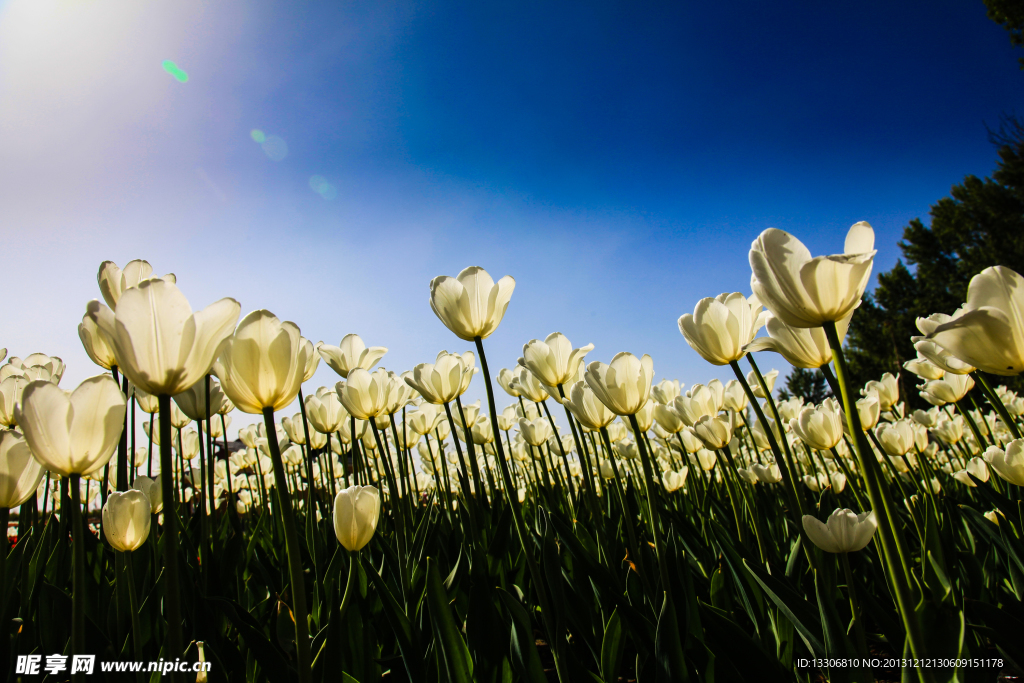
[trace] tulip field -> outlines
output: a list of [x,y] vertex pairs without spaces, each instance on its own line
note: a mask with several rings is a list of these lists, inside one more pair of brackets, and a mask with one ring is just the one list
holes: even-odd
[[[398,374],[381,366],[388,350],[348,333],[337,346],[306,340],[297,325],[226,298],[194,312],[171,275],[156,277],[148,262],[104,263],[78,334],[99,373],[75,387],[60,386],[64,363],[42,353],[10,358],[0,368],[0,508],[12,544],[0,557],[0,663],[8,680],[33,681],[473,682],[994,681],[1024,676],[1024,400],[998,381],[1024,372],[1024,276],[999,265],[975,274],[962,309],[918,319],[917,356],[899,371],[930,409],[911,409],[894,372],[854,387],[843,353],[843,338],[868,285],[875,253],[873,228],[863,221],[850,227],[842,253],[813,257],[796,236],[768,228],[750,245],[750,290],[702,299],[677,321],[684,341],[722,374],[704,385],[654,379],[658,359],[573,344],[560,332],[525,342],[521,358],[488,358],[487,342],[513,301],[514,280],[474,267],[429,282],[430,306],[457,348]],[[832,394],[818,405],[780,396],[774,385],[783,364],[822,370]],[[232,449],[228,433],[234,411],[258,416]],[[332,387],[306,385],[322,360],[339,376]],[[472,381],[486,393],[482,403],[465,400]]]

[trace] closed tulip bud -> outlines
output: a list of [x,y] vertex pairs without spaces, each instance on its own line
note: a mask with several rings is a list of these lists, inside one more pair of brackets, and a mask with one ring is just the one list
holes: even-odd
[[439,412],[435,405],[428,403],[424,403],[418,407],[415,411],[409,412],[406,417],[406,424],[410,430],[421,436],[431,434],[435,422]]
[[[756,338],[744,347],[744,352],[771,351],[781,354],[787,362],[796,367],[809,369],[818,368],[831,362],[832,356],[830,345],[823,329],[819,327],[809,328],[789,326],[781,320],[768,312],[766,316],[765,328],[769,336]],[[835,322],[840,343],[845,339],[852,316],[852,312]],[[756,382],[749,382],[753,387]]]
[[766,230],[752,243],[749,258],[752,271],[751,288],[763,305],[787,325],[804,328],[813,328],[847,317],[859,304],[870,277],[874,254],[874,231],[867,222],[858,222],[851,227],[847,235],[843,254],[812,258],[810,253],[800,241],[786,232],[772,228]]
[[[205,378],[199,381],[191,387],[173,397],[174,403],[187,418],[197,421],[206,419],[220,413],[225,403],[230,403],[218,382],[211,378],[209,384],[209,407],[206,401],[207,392]],[[177,426],[172,418],[172,426]]]
[[411,402],[412,399],[417,392],[409,385],[405,381],[404,376],[401,376],[391,371],[388,371],[389,384],[386,402],[382,414],[386,416],[392,415],[400,411]]
[[948,351],[956,358],[988,373],[1007,376],[1017,375],[1024,371],[1024,277],[1005,266],[995,266],[986,269],[972,278],[968,287],[967,301],[962,311],[927,334],[927,338]]
[[[755,373],[751,370],[747,375],[747,381],[755,397],[765,399],[767,398],[758,381]],[[762,375],[769,394],[773,389],[779,373],[777,370],[774,369]]]
[[320,387],[315,394],[305,397],[305,407],[309,424],[317,431],[323,434],[332,434],[338,430],[347,414],[336,392],[327,387]]
[[724,387],[720,381],[716,379],[706,385],[696,384],[682,396],[677,397],[673,403],[675,410],[688,426],[692,426],[702,417],[706,415],[717,415],[722,409],[724,405]]
[[791,429],[812,449],[825,451],[835,447],[843,438],[843,415],[836,400],[828,397],[819,407],[811,406],[804,407],[797,418],[790,420]]
[[474,341],[477,337],[484,339],[492,334],[503,318],[515,286],[515,280],[510,276],[505,276],[495,283],[490,275],[482,268],[474,266],[463,269],[455,279],[445,275],[436,277],[430,282],[430,305],[437,317],[458,337],[467,341]]
[[[929,338],[922,336],[915,336],[911,338],[919,358],[922,357],[937,368],[943,373],[947,373],[959,375],[974,372],[976,368],[956,357],[952,353]],[[917,318],[918,328],[926,335],[945,322],[951,321],[954,317],[943,314],[935,314],[926,318]]]
[[520,432],[528,444],[535,447],[543,445],[553,433],[550,425],[548,421],[542,418],[534,420],[527,420],[524,418],[519,421]]
[[896,377],[887,372],[882,377],[881,381],[868,381],[861,393],[864,395],[874,394],[879,398],[880,412],[885,412],[890,411],[899,399],[899,386]]
[[210,423],[210,436],[216,439],[223,437],[225,433],[224,430],[231,426],[232,418],[229,414],[222,416],[215,416]]
[[299,391],[312,347],[301,335],[299,327],[291,322],[282,322],[268,310],[256,310],[244,317],[233,334],[229,336],[213,371],[220,379],[225,393],[241,411],[251,414],[261,414],[267,408],[277,411],[290,405],[295,399]]
[[992,469],[1003,479],[1018,486],[1024,486],[1024,439],[1015,439],[1007,445],[1005,451],[995,446],[989,447],[985,454],[985,460],[990,464]]
[[347,334],[336,347],[319,342],[315,349],[328,365],[343,378],[347,378],[350,371],[359,368],[369,371],[387,353],[388,349],[384,347],[366,347],[362,339],[357,334]]
[[846,483],[846,477],[841,473],[836,472],[814,476],[806,475],[802,478],[805,484],[812,492],[818,493],[827,488],[832,488],[835,493],[840,493],[844,490]]
[[132,484],[133,488],[143,492],[145,494],[150,507],[151,514],[159,514],[163,509],[163,500],[159,474],[155,479],[142,475],[137,476]]
[[36,458],[49,470],[63,476],[92,473],[107,463],[117,446],[122,431],[126,409],[126,399],[115,381],[107,374],[86,379],[69,395],[48,380],[35,380],[25,388],[21,404],[15,408],[18,423]]
[[117,364],[116,356],[113,347],[99,328],[96,322],[86,313],[78,327],[79,336],[87,354],[92,361],[101,367],[108,370]]
[[378,522],[381,504],[380,493],[377,488],[370,486],[353,486],[338,492],[334,502],[333,522],[336,535],[341,545],[350,552],[361,550],[373,537]]
[[616,421],[607,425],[606,429],[610,441],[614,443],[626,438],[627,430],[624,424],[620,421]]
[[855,406],[857,410],[860,423],[861,429],[865,431],[873,428],[878,422],[880,415],[880,405],[876,396],[867,396],[856,401]]
[[159,413],[159,402],[158,397],[143,391],[131,384],[130,391],[135,397],[139,408],[145,413],[153,415]]
[[[755,421],[751,426],[751,433],[756,447],[758,451],[767,451],[771,449],[771,445],[767,438],[764,426],[760,421]],[[768,427],[771,431],[775,438],[777,443],[781,442],[783,433],[778,424],[774,420],[767,418]]]
[[680,489],[684,486],[688,472],[688,467],[683,467],[680,471],[669,470],[664,473],[665,487],[667,492],[672,492]]
[[129,490],[124,492],[114,492],[109,495],[102,509],[103,532],[108,542],[115,550],[122,552],[131,552],[142,546],[148,538],[151,522],[151,504],[146,494],[140,490]]
[[197,432],[192,429],[180,431],[180,435],[175,435],[173,442],[174,447],[181,455],[186,460],[191,460],[199,454],[200,442]]
[[147,280],[121,293],[115,312],[96,301],[89,302],[86,313],[98,326],[114,349],[118,367],[131,382],[148,393],[172,395],[180,393],[200,380],[210,369],[231,332],[240,312],[240,304],[232,298],[225,298],[194,314],[187,300],[175,284],[159,280]]
[[690,462],[697,465],[704,471],[709,472],[714,469],[717,462],[717,454],[713,451],[709,450],[705,448],[701,448],[690,456]]
[[858,514],[848,509],[836,509],[825,523],[810,515],[803,515],[803,527],[809,539],[822,550],[832,553],[843,553],[859,551],[869,544],[877,528],[877,520],[874,511]]
[[591,387],[584,381],[575,382],[567,393],[567,399],[564,404],[578,421],[584,426],[592,430],[598,430],[613,423],[616,416],[597,396]]
[[672,406],[658,403],[654,407],[653,415],[656,422],[663,430],[669,434],[675,434],[679,432],[686,426],[682,419]]
[[301,413],[297,413],[291,418],[285,417],[281,420],[281,424],[288,436],[289,440],[296,444],[305,445],[306,442],[304,428],[302,421]]
[[405,376],[404,381],[421,395],[425,401],[432,404],[439,405],[451,402],[462,393],[463,376],[467,371],[464,358],[458,354],[450,354],[445,351],[441,351],[433,364],[429,363],[420,364],[414,367],[410,375]]
[[36,491],[42,478],[44,470],[33,454],[22,434],[16,431],[2,430],[0,434],[0,508],[14,508],[26,502]]
[[0,381],[0,426],[4,429],[13,429],[18,426],[15,408],[21,402],[24,391],[29,382],[23,375],[11,375]]
[[743,357],[746,352],[743,347],[751,342],[764,322],[762,305],[755,296],[746,297],[741,293],[724,293],[714,298],[704,298],[697,303],[693,314],[684,314],[678,320],[678,326],[688,344],[706,360],[715,365],[726,365]]
[[977,457],[973,457],[968,461],[965,469],[953,473],[953,477],[970,488],[977,486],[971,478],[971,476],[982,482],[987,482],[990,476],[989,470],[984,459]]
[[474,444],[481,445],[491,444],[494,440],[494,433],[489,419],[485,416],[479,416],[470,429],[470,433]]
[[523,357],[519,359],[519,365],[528,368],[532,374],[548,387],[555,387],[568,383],[576,376],[586,354],[594,348],[593,344],[574,349],[568,339],[559,331],[547,336],[544,341],[532,340],[523,346]]
[[627,439],[623,439],[614,443],[614,448],[619,457],[626,460],[636,460],[639,456],[639,450],[635,443]]

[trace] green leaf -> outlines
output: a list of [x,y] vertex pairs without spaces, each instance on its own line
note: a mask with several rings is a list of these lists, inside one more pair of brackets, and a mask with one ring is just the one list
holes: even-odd
[[519,600],[505,590],[498,588],[496,592],[512,618],[511,641],[512,660],[521,678],[532,683],[546,683],[546,676],[536,648],[536,643],[530,618],[528,613]]
[[373,567],[364,559],[364,568],[368,577],[382,599],[384,613],[396,637],[406,671],[410,680],[414,683],[424,680],[421,664],[424,658],[418,631],[394,596],[388,588],[386,583]]
[[296,680],[296,671],[289,667],[283,655],[264,634],[261,627],[246,610],[232,600],[214,597],[206,598],[219,607],[224,615],[229,619],[245,640],[250,652],[270,679],[276,681],[289,681]]
[[618,681],[618,671],[625,643],[625,637],[617,609],[612,612],[605,627],[601,651],[601,670],[603,677],[606,681]]
[[825,657],[826,649],[822,641],[821,631],[821,624],[808,602],[779,580],[744,561],[746,568],[768,596],[780,610],[792,623],[813,657]]
[[447,595],[441,582],[436,562],[433,558],[427,557],[427,603],[436,641],[443,655],[449,680],[459,683],[473,683],[473,665],[468,648],[452,616]]

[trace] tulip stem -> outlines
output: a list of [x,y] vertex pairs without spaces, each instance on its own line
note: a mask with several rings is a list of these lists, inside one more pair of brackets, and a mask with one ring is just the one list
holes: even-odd
[[291,500],[287,479],[277,438],[277,429],[274,419],[274,411],[272,407],[264,407],[263,414],[275,477],[275,481],[284,529],[289,568],[289,578],[292,592],[295,629],[297,664],[298,674],[300,683],[309,683],[311,674],[311,656],[308,632],[306,598],[300,552],[295,524],[292,512]]
[[993,407],[1015,439],[1022,438],[1022,435],[1016,423],[1007,410],[1005,405],[995,392],[994,392],[981,372],[977,371],[970,374],[980,384],[990,403]]
[[628,416],[638,446],[646,485],[651,531],[662,581],[662,591],[666,594],[666,599],[671,600],[672,590],[669,578],[665,549],[660,542],[661,531],[657,492],[654,487],[653,472],[648,451],[634,413]]
[[[121,553],[125,572],[125,578],[128,585],[129,606],[131,614],[133,650],[136,661],[143,661],[143,655],[140,619],[132,558],[130,552]],[[143,678],[141,671],[138,675],[138,680],[142,682]]]
[[856,643],[859,654],[863,657],[868,657],[868,652],[866,638],[862,621],[859,604],[847,552],[838,553],[843,570],[847,588],[854,627]]
[[[69,485],[71,489],[72,505],[73,543],[73,585],[72,636],[71,655],[86,653],[85,644],[85,602],[86,598],[85,579],[85,540],[80,488],[81,474],[74,473],[69,476]],[[82,672],[78,672],[73,678],[76,682],[84,680]],[[6,539],[6,527],[3,531]]]
[[179,588],[177,509],[173,480],[173,461],[171,427],[171,396],[162,394],[158,396],[161,457],[161,471],[160,475],[164,509],[163,541],[164,569],[162,580],[164,592],[164,607],[167,624],[167,638],[165,652],[166,657],[177,657],[182,653],[181,614]]
[[[887,495],[882,491],[879,481],[882,474],[874,457],[869,457],[872,451],[866,441],[847,381],[848,374],[844,355],[834,322],[826,322],[823,327],[832,351],[838,383],[841,389],[849,431],[854,437],[854,451],[868,491],[869,499],[878,518],[884,558],[888,566],[890,579],[912,654],[916,658],[926,657],[926,650],[919,620],[915,612],[916,601],[911,588],[911,573],[906,563],[903,539],[894,522],[894,515]],[[931,681],[932,677],[927,669],[919,668],[917,672],[920,681]]]
[[484,377],[492,428],[495,438],[497,458],[508,503],[510,505],[516,529],[527,565],[541,609],[542,617],[546,628],[548,641],[552,643],[551,652],[554,659],[558,679],[564,683],[572,679],[560,654],[561,648],[555,646],[555,642],[564,635],[554,631],[553,613],[550,606],[543,577],[532,556],[528,533],[526,529],[516,491],[512,484],[511,478],[502,443],[497,433],[498,423],[493,390],[481,337],[477,336],[474,340],[480,358],[482,372]]
[[[312,447],[309,428],[303,394],[300,386],[298,392],[298,398],[305,439],[305,443],[307,482],[308,489],[306,514],[312,514],[313,507],[314,487],[314,480],[312,474]],[[321,502],[318,496],[317,502],[319,507]]]
[[642,558],[640,554],[635,534],[635,518],[631,511],[625,495],[618,469],[606,427],[601,427],[600,431],[605,444],[609,461],[613,471],[617,494],[626,520],[625,524],[630,555],[633,559],[633,563],[649,598],[653,595],[653,591],[650,587],[647,577],[643,570]]
[[386,478],[389,489],[389,501],[394,513],[399,555],[398,567],[400,584],[404,600],[408,601],[409,589],[406,563],[408,559],[408,549],[406,539],[406,520],[392,461],[389,450],[385,447],[386,439],[382,440],[374,418],[372,416],[369,421],[380,455],[378,459],[383,464]]
[[[460,397],[457,396],[455,400],[465,439],[468,460],[475,490],[473,496],[475,501],[481,495],[486,496],[486,490],[484,489],[478,466],[472,434],[472,428],[466,426],[466,421],[463,408]],[[453,439],[457,442],[458,440],[454,425],[453,426]]]

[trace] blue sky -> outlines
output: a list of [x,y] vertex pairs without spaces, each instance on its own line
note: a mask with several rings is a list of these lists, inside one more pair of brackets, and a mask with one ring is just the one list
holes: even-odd
[[[990,174],[997,159],[985,128],[1024,108],[1024,77],[1004,30],[987,19],[982,2],[690,3],[266,2],[7,0],[0,5],[0,230],[5,239],[8,294],[0,300],[6,345],[15,356],[43,350],[68,361],[67,387],[96,372],[78,343],[76,328],[88,300],[98,296],[94,276],[100,262],[147,258],[159,272],[173,271],[196,309],[226,295],[297,322],[309,338],[336,343],[349,331],[392,350],[382,364],[397,371],[463,346],[433,316],[426,301],[430,278],[477,264],[518,281],[505,322],[488,342],[492,370],[515,363],[524,342],[560,330],[577,345],[596,344],[588,359],[608,361],[618,350],[652,354],[657,374],[690,384],[728,375],[704,363],[683,341],[675,321],[702,297],[749,289],[748,244],[767,226],[794,231],[815,254],[840,252],[847,227],[862,219],[877,230],[876,272],[892,267],[901,230],[967,174]],[[190,76],[183,84],[161,69],[170,59]],[[325,365],[308,389],[336,381]],[[761,362],[786,370],[780,357]]]

